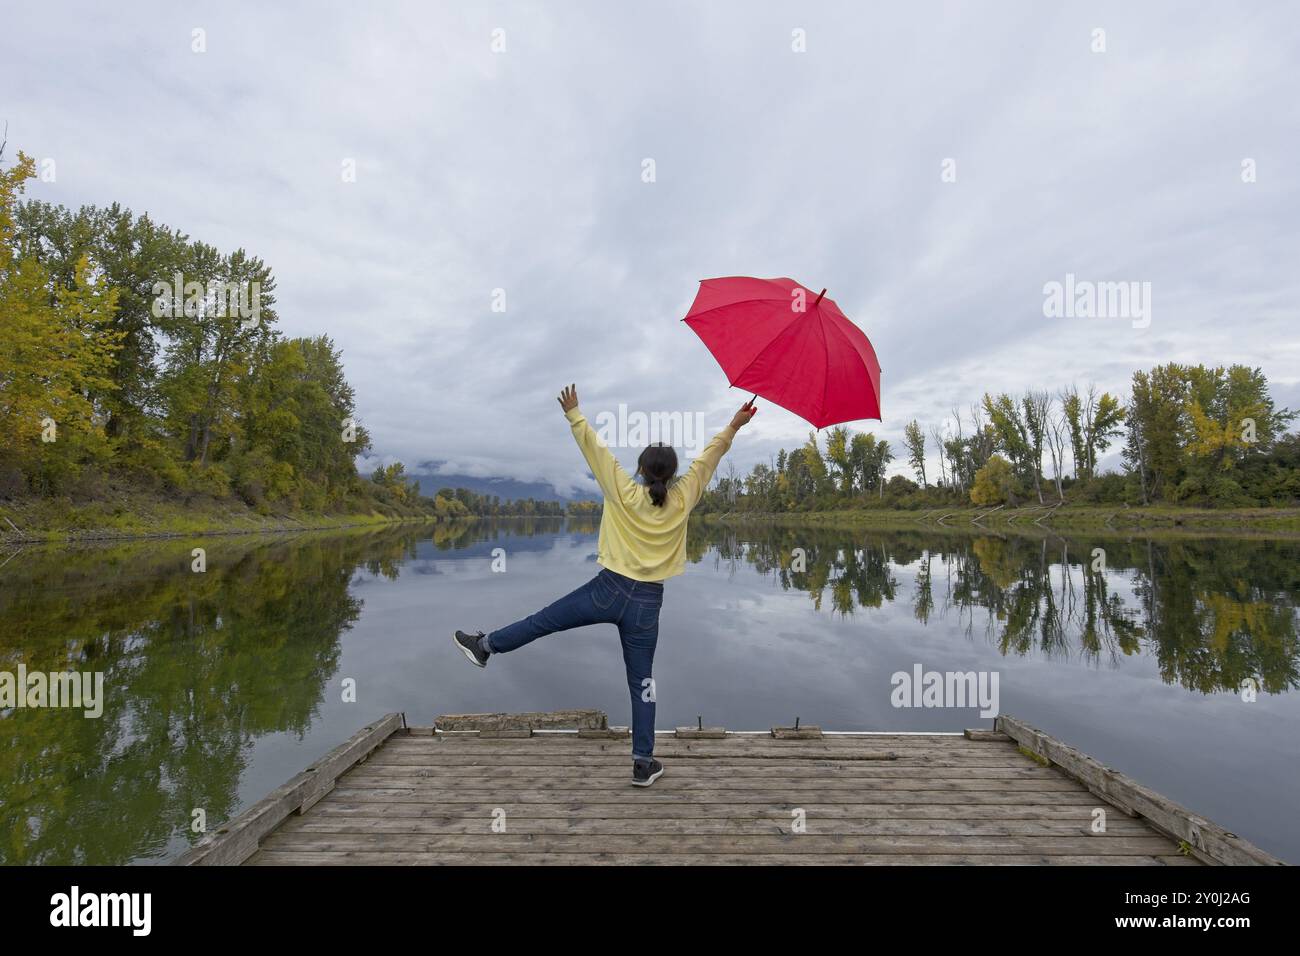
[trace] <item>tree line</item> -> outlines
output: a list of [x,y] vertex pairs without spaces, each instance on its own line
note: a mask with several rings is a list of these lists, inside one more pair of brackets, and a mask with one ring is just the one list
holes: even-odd
[[[964,410],[954,406],[948,419],[925,426],[915,419],[905,426],[901,454],[916,478],[884,475],[895,454],[887,441],[840,426],[826,432],[823,447],[813,432],[804,445],[759,464],[743,477],[730,464],[700,505],[707,510],[777,512],[872,506],[915,508],[967,503],[978,505],[1080,502],[1142,505],[1164,503],[1211,507],[1291,505],[1300,500],[1300,435],[1286,433],[1295,413],[1275,406],[1262,370],[1239,365],[1212,367],[1172,363],[1133,373],[1130,394],[1121,398],[1093,387],[987,394]],[[1120,451],[1120,469],[1104,472],[1098,464],[1110,449]]]
[[563,517],[566,513],[565,502],[528,497],[503,501],[498,495],[480,494],[464,488],[450,488],[444,487],[437,490],[433,499],[438,516],[457,517],[467,516],[488,517],[504,516],[545,517]]
[[368,479],[359,474],[354,459],[371,448],[370,435],[355,418],[355,394],[345,376],[339,351],[328,336],[292,338],[279,333],[274,274],[266,263],[242,249],[227,253],[117,205],[70,209],[38,201],[19,201],[26,181],[35,175],[34,162],[22,152],[0,178],[0,497],[44,496],[103,497],[120,487],[182,497],[238,498],[257,510],[361,511],[458,517],[499,514],[561,514],[558,503],[532,500],[505,502],[460,489],[441,489],[429,499],[400,463],[379,467]]

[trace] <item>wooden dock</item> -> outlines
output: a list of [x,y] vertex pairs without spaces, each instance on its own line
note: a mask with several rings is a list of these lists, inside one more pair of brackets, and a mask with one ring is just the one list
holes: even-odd
[[178,864],[324,865],[331,864],[975,864],[1137,865],[1279,864],[1279,859],[1012,717],[998,717],[995,730],[948,734],[824,734],[818,727],[778,728],[762,733],[731,733],[718,728],[686,728],[657,737],[656,754],[667,770],[651,788],[631,787],[628,731],[606,726],[603,713],[590,711],[551,715],[460,715],[424,728],[407,727],[402,714],[391,714],[368,727],[178,858]]

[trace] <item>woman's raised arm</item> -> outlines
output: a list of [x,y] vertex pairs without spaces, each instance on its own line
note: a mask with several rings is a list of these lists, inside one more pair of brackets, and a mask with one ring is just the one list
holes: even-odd
[[715,436],[697,457],[679,483],[684,499],[687,511],[692,510],[701,498],[722,457],[729,449],[737,431],[751,420],[757,410],[754,405],[747,403],[736,412],[728,426]]
[[557,400],[571,425],[573,435],[591,471],[607,500],[627,502],[636,491],[637,485],[621,466],[587,421],[579,409],[575,384],[563,389]]

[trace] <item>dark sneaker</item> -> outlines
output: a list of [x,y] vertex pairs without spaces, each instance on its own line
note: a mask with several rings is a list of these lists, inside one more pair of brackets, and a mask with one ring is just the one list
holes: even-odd
[[475,634],[467,634],[457,629],[454,636],[454,641],[456,645],[472,663],[481,668],[486,666],[489,655],[480,649],[479,642],[483,636],[482,632]]
[[652,759],[647,761],[639,760],[634,760],[633,778],[632,782],[634,786],[648,787],[664,773],[664,767],[658,760]]

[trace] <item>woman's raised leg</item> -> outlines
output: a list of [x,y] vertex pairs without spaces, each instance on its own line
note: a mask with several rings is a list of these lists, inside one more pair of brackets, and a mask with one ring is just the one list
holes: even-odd
[[504,653],[514,650],[548,634],[583,626],[611,621],[611,615],[616,609],[618,593],[598,576],[542,609],[518,621],[487,634],[484,649],[489,653]]

